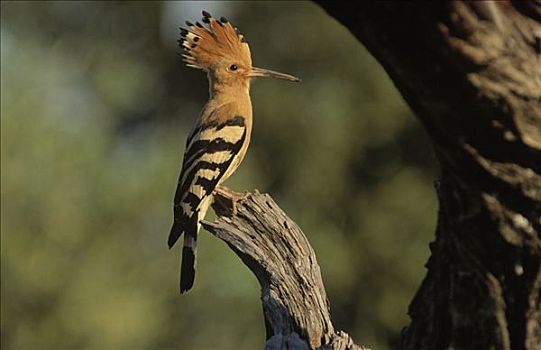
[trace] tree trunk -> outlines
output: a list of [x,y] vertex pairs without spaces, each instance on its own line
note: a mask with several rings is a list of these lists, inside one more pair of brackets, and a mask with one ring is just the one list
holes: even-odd
[[402,349],[541,349],[541,24],[541,1],[466,2],[458,1],[438,1],[418,3],[395,1],[346,2],[320,2],[321,6],[351,31],[380,62],[428,132],[441,168],[441,177],[436,186],[440,205],[435,242],[431,244],[432,255],[427,263],[428,272],[409,309],[411,323],[402,335]]

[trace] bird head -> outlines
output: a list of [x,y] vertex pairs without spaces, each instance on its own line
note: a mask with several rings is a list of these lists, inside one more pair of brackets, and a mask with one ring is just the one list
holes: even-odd
[[253,67],[249,46],[244,37],[228,20],[223,17],[218,20],[205,11],[202,11],[203,17],[202,21],[205,25],[198,22],[194,24],[187,21],[188,29],[180,28],[181,36],[179,43],[184,51],[182,57],[187,66],[206,71],[212,81],[219,84],[232,85],[249,82],[251,78],[260,77],[272,77],[297,82],[301,80],[291,75],[260,68]]

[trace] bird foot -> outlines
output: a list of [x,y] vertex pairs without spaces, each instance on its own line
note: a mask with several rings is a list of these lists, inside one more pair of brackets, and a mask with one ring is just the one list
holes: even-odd
[[236,192],[224,186],[217,186],[214,191],[214,202],[213,207],[219,216],[226,213],[232,216],[237,215],[237,203],[244,200],[249,196],[249,192]]

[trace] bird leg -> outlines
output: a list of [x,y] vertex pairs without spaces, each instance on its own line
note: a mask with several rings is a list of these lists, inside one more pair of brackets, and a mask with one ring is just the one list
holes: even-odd
[[233,216],[237,215],[237,203],[245,199],[249,196],[249,192],[236,192],[224,186],[217,186],[213,192],[214,196],[214,200],[213,207],[219,216],[220,215],[227,214],[225,215]]

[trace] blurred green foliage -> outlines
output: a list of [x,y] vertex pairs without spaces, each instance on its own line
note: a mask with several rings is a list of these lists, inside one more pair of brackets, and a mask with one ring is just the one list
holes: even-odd
[[172,219],[172,200],[180,167],[185,137],[208,95],[205,74],[182,66],[175,40],[184,19],[197,20],[201,9],[230,18],[247,37],[256,65],[302,76],[302,85],[276,81],[257,81],[252,88],[255,120],[253,142],[244,163],[228,183],[233,189],[268,191],[306,233],[318,255],[336,327],[350,332],[357,342],[378,350],[390,348],[407,322],[407,306],[422,279],[435,222],[434,161],[425,134],[381,68],[348,31],[311,2],[1,2],[1,216],[2,220],[1,349],[262,349],[264,328],[257,282],[241,262],[223,243],[203,231],[199,251],[198,272],[195,287],[188,295],[178,296],[179,249],[167,250],[166,241]]

